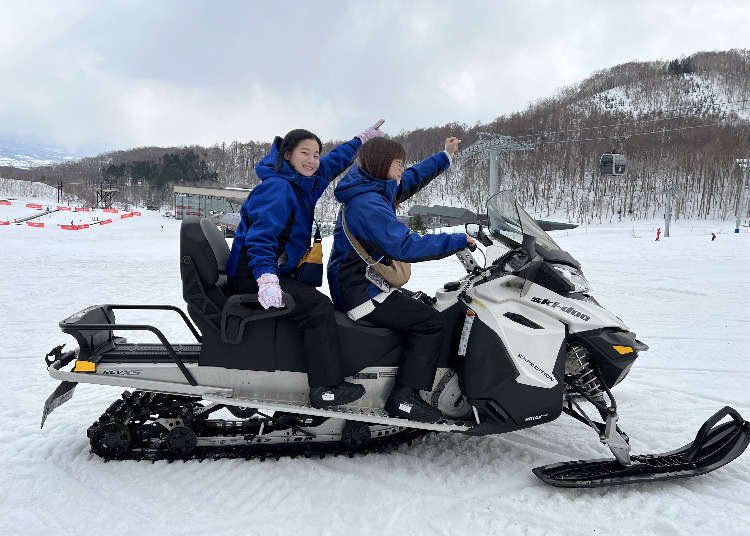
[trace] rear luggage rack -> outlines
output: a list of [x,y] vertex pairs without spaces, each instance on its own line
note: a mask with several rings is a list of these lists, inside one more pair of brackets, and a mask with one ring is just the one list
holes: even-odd
[[185,366],[181,358],[160,330],[153,326],[145,324],[116,324],[113,310],[170,310],[178,313],[199,343],[203,340],[201,335],[182,310],[172,305],[136,305],[107,304],[89,307],[67,318],[59,323],[61,330],[75,338],[79,344],[78,360],[98,362],[103,354],[116,350],[116,338],[113,334],[113,330],[132,331],[148,331],[156,335],[163,347],[178,367],[191,386],[196,386],[197,382]]
[[[98,363],[117,363],[121,362],[150,363],[172,362],[172,359],[168,351],[162,344],[156,343],[131,343],[119,342],[115,340],[112,348],[101,352]],[[201,344],[173,344],[172,346],[175,351],[181,358],[184,363],[189,363],[198,362],[201,349]]]

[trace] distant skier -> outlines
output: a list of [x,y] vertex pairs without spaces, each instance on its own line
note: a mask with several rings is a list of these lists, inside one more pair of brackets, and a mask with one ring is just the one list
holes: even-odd
[[661,228],[658,228],[657,231],[656,237],[656,241],[659,241],[661,232]]
[[714,241],[717,237],[718,236],[714,233],[712,233],[712,239],[710,240]]

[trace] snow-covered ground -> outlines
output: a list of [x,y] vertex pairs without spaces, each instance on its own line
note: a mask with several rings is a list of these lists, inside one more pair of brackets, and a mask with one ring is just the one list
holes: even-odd
[[[79,231],[9,225],[0,227],[0,302],[2,306],[0,361],[3,366],[3,403],[0,407],[0,535],[117,535],[382,534],[536,534],[750,535],[750,453],[709,475],[665,483],[585,490],[567,490],[545,486],[529,468],[558,461],[610,456],[585,427],[564,416],[550,424],[502,436],[475,438],[456,435],[433,435],[395,453],[352,458],[292,459],[270,462],[230,460],[178,463],[105,462],[90,453],[85,431],[121,390],[80,384],[72,401],[59,408],[39,431],[42,404],[57,383],[48,376],[42,358],[55,344],[75,342],[60,332],[56,323],[70,314],[94,303],[162,303],[183,305],[178,267],[178,222],[144,210],[141,216]],[[689,442],[702,422],[727,402],[750,417],[750,233],[732,234],[733,222],[674,222],[671,238],[655,242],[653,234],[660,222],[590,227],[554,234],[559,243],[580,260],[598,299],[627,323],[651,349],[640,357],[627,380],[616,389],[623,428],[631,435],[634,452],[662,452]],[[463,273],[458,261],[448,259],[415,266],[410,288],[429,291]],[[190,335],[173,315],[122,312],[117,319],[158,323],[172,340],[191,341]],[[0,222],[33,211],[0,205]],[[104,217],[102,213],[79,214],[80,218]]]
[[741,97],[735,94],[732,87],[716,75],[708,77],[694,73],[690,73],[672,78],[656,91],[646,83],[638,82],[612,88],[595,95],[593,100],[603,112],[615,109],[632,114],[636,117],[667,111],[669,116],[681,116],[693,114],[703,114],[732,113],[745,120],[750,119],[750,115]]

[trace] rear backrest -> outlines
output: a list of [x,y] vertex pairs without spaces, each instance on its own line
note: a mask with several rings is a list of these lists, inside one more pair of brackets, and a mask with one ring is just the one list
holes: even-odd
[[[182,223],[180,233],[180,258],[186,256],[190,257],[199,277],[201,285],[206,294],[219,308],[223,307],[226,300],[224,292],[226,281],[226,266],[229,255],[229,249],[222,232],[212,223],[204,218],[192,217],[186,217]],[[183,288],[186,283],[183,279]]]

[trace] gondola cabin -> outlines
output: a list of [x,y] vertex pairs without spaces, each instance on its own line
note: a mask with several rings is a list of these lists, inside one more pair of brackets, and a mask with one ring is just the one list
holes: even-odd
[[627,162],[625,157],[623,154],[615,153],[606,153],[601,156],[600,163],[600,176],[612,175],[619,176],[624,174]]

